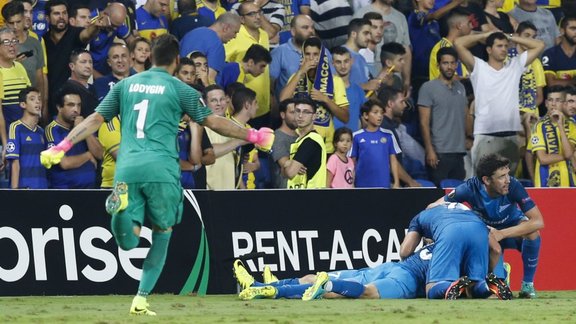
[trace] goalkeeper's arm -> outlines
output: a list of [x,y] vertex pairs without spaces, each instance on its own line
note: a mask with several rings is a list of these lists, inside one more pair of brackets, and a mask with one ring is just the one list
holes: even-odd
[[202,125],[210,128],[219,134],[227,137],[231,137],[244,140],[254,144],[259,148],[266,150],[270,150],[272,146],[274,138],[274,131],[268,128],[262,128],[259,130],[243,128],[239,126],[230,120],[220,116],[214,115],[209,115],[204,120]]
[[51,166],[59,163],[67,151],[71,149],[73,145],[85,139],[89,136],[96,132],[104,121],[104,118],[99,113],[95,112],[78,125],[72,129],[65,139],[64,139],[58,144],[45,151],[41,152],[41,162],[46,168],[50,168]]

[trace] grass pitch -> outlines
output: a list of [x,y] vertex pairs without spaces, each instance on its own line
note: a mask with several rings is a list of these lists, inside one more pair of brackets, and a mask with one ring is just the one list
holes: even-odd
[[539,298],[534,300],[515,299],[511,301],[487,300],[460,300],[452,301],[419,299],[415,300],[320,300],[305,302],[298,300],[266,300],[242,301],[233,295],[191,296],[153,295],[148,299],[158,317],[129,316],[128,311],[133,296],[82,296],[60,297],[0,297],[0,323],[144,323],[161,321],[165,323],[236,323],[240,322],[271,323],[442,323],[511,323],[516,322],[547,323],[576,323],[576,291],[562,291],[560,292],[539,292]]

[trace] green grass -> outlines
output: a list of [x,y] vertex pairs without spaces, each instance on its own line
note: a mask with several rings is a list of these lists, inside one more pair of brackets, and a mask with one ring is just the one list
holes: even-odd
[[510,323],[514,322],[549,323],[576,323],[576,291],[563,291],[561,292],[539,292],[539,299],[531,300],[515,299],[511,301],[487,300],[462,300],[452,301],[419,299],[415,300],[320,300],[308,302],[297,300],[267,300],[241,301],[231,295],[217,295],[201,297],[193,296],[156,295],[149,297],[151,308],[160,314],[157,318],[143,317],[132,317],[127,314],[133,296],[82,296],[60,297],[0,297],[0,323],[144,323],[161,321],[165,323],[236,323],[240,322],[277,323],[447,323]]

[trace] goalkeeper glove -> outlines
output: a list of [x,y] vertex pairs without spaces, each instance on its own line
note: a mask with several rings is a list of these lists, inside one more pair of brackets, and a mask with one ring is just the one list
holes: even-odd
[[69,139],[64,139],[57,145],[52,147],[47,150],[41,152],[40,158],[42,165],[48,169],[52,166],[58,164],[64,156],[67,151],[74,145]]
[[263,127],[258,130],[254,129],[248,129],[248,135],[246,140],[254,144],[255,144],[256,148],[260,150],[268,152],[271,151],[272,145],[274,141],[274,132],[271,128]]

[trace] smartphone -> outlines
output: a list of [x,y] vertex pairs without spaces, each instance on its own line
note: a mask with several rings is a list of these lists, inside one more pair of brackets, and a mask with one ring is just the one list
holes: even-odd
[[17,57],[24,55],[25,57],[29,57],[33,56],[33,50],[28,50],[30,51],[23,52],[18,54]]

